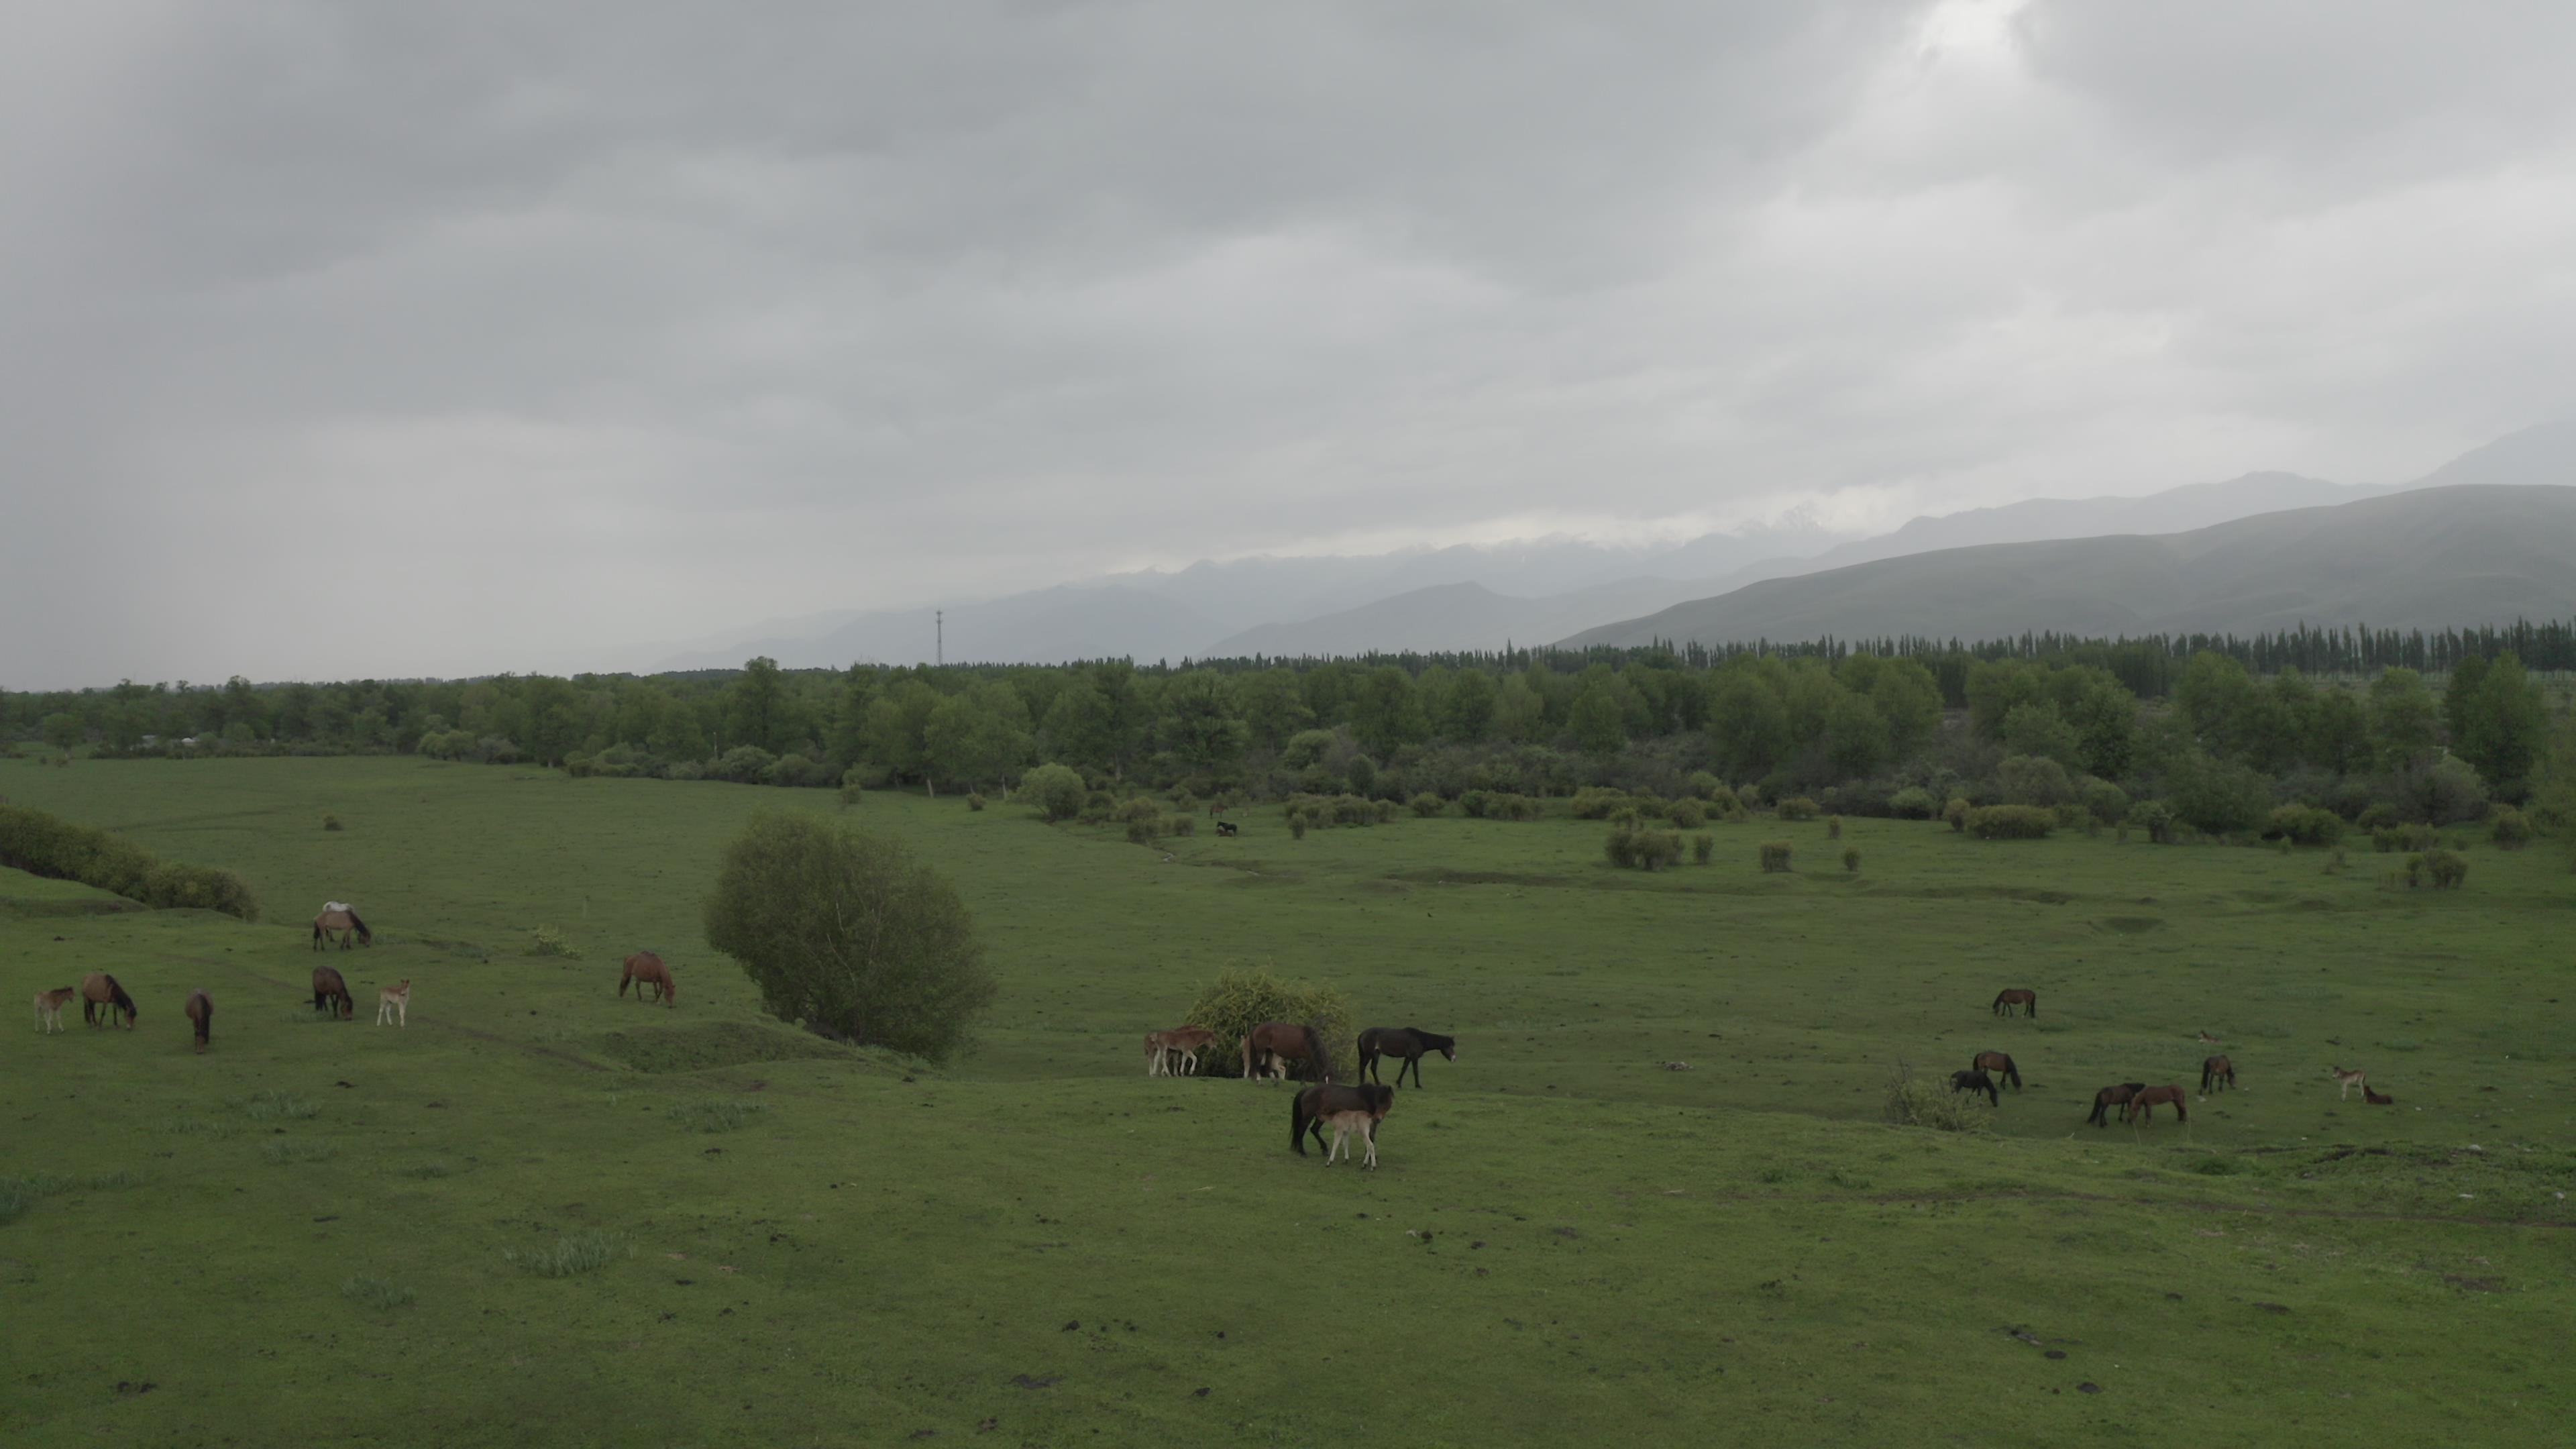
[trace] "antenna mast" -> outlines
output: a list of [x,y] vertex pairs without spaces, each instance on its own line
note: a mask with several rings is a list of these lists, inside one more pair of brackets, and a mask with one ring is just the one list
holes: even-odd
[[944,610],[934,610],[935,634],[935,665],[944,666]]

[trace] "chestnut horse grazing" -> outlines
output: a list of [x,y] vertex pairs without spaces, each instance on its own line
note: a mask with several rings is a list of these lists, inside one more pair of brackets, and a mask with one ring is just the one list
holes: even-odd
[[312,1003],[315,1010],[327,1010],[333,1019],[354,1020],[354,998],[341,973],[335,968],[325,965],[314,968],[312,975]]
[[2107,1125],[2107,1113],[2111,1107],[2120,1107],[2123,1120],[2127,1119],[2127,1106],[2139,1091],[2143,1091],[2145,1084],[2132,1082],[2103,1087],[2097,1092],[2091,1113],[2086,1120],[2099,1128]]
[[1148,1033],[1145,1038],[1148,1075],[1191,1075],[1198,1071],[1198,1053],[1215,1040],[1215,1032],[1203,1027],[1186,1025],[1179,1028]]
[[202,988],[191,992],[186,999],[184,1011],[194,1030],[196,1052],[203,1053],[210,1043],[210,1027],[214,1009],[209,995]]
[[396,1018],[396,1024],[407,1029],[407,1007],[410,994],[410,982],[405,977],[398,986],[380,988],[379,999],[379,1009],[376,1024],[381,1025],[388,1024],[388,1018]]
[[1244,1037],[1241,1049],[1244,1078],[1291,1076],[1291,1065],[1299,1061],[1307,1062],[1319,1081],[1330,1081],[1330,1063],[1319,1034],[1309,1026],[1273,1020],[1255,1026]]
[[2168,1103],[2173,1106],[2177,1121],[2187,1122],[2186,1092],[2178,1086],[2169,1084],[2148,1087],[2134,1094],[2129,1102],[2127,1110],[2132,1121],[2151,1120],[2153,1106]]
[[2207,1057],[2203,1064],[2200,1090],[2204,1095],[2233,1086],[2235,1075],[2231,1059],[2223,1054]]
[[112,1027],[117,1024],[117,1015],[122,1012],[126,1028],[131,1030],[137,1018],[135,1002],[111,974],[91,973],[85,977],[81,987],[85,1022],[94,1026],[104,1024]]
[[2007,1053],[1989,1051],[1977,1054],[1972,1061],[1972,1068],[1998,1074],[2016,1091],[2022,1090],[2023,1083],[2014,1061]]
[[2013,1013],[2011,1008],[2017,1006],[2023,1007],[2025,1015],[2036,1017],[2036,995],[2035,990],[2020,988],[2002,990],[1992,1002],[1992,1014],[2009,1016]]
[[1400,1058],[1398,1085],[1402,1084],[1407,1068],[1411,1070],[1417,1089],[1421,1086],[1419,1063],[1429,1052],[1435,1051],[1454,1063],[1456,1039],[1413,1027],[1398,1028],[1370,1028],[1362,1032],[1357,1041],[1359,1060],[1358,1076],[1376,1079],[1380,1059],[1384,1055]]
[[357,944],[372,947],[371,931],[352,909],[334,902],[332,907],[316,916],[312,930],[312,950],[321,950],[326,939],[336,939],[341,949],[349,949],[353,937]]
[[78,993],[75,987],[36,992],[33,999],[39,1033],[62,1031],[61,1011]]
[[634,985],[637,1001],[644,1002],[648,986],[667,1007],[676,1004],[676,987],[666,963],[652,951],[642,951],[625,958],[618,993],[623,998],[630,983]]
[[1970,1069],[1951,1073],[1951,1088],[1953,1092],[1966,1091],[1972,1094],[1982,1091],[1990,1097],[1990,1105],[1999,1107],[1999,1092],[1995,1084],[1984,1070]]
[[1330,1124],[1336,1137],[1327,1152],[1326,1165],[1330,1165],[1336,1153],[1347,1157],[1346,1142],[1351,1135],[1361,1136],[1365,1149],[1364,1167],[1376,1167],[1375,1130],[1391,1108],[1396,1089],[1382,1084],[1338,1085],[1327,1082],[1301,1089],[1292,1103],[1292,1147],[1301,1155],[1305,1155],[1304,1138],[1311,1133],[1319,1145],[1323,1145],[1322,1128]]

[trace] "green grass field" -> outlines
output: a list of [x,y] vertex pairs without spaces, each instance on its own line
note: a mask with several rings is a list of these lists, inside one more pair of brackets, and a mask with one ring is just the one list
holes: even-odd
[[[699,940],[698,902],[727,834],[758,808],[840,812],[831,795],[376,759],[0,764],[0,794],[250,878],[270,919],[129,910],[88,890],[0,871],[0,952],[18,995],[112,969],[142,1003],[137,1031],[21,1032],[0,1063],[11,1128],[0,1140],[0,1441],[47,1444],[1361,1443],[2566,1443],[2576,1392],[2561,1351],[2576,1320],[2576,1093],[2566,992],[2576,883],[2557,852],[2474,849],[2461,893],[2387,891],[2366,844],[2334,875],[2319,852],[2121,845],[2110,837],[1986,844],[1906,821],[1719,826],[1716,863],[1647,876],[1601,864],[1599,824],[1427,820],[1290,837],[1273,810],[1165,849],[951,801],[872,794],[846,818],[905,837],[967,895],[1004,988],[976,1053],[935,1072],[768,1024],[743,977]],[[1339,985],[1369,1022],[1457,1032],[1461,1054],[1400,1094],[1372,1175],[1287,1150],[1285,1087],[1144,1077],[1141,1033],[1176,1023],[1208,976],[1247,962]],[[1987,1047],[2011,1051],[2028,1081],[1984,1133],[1935,1133],[1879,1123],[1891,1069],[1941,1076]],[[2082,1125],[2094,1087],[2123,1079],[2193,1083],[2209,1050],[2234,1056],[2241,1088],[2142,1130]],[[325,897],[357,902],[380,943],[345,955],[360,1020],[310,1020],[306,920]],[[670,958],[684,994],[670,1011],[615,997],[619,957],[646,945]],[[198,986],[218,1001],[212,1052],[194,1056],[179,1002]],[[2327,1064],[2362,1065],[2395,1106],[2338,1101]],[[415,982],[408,1030],[372,1026],[377,985]],[[1989,1015],[2001,986],[2039,991],[2035,1021]],[[1794,840],[1796,872],[1760,875],[1756,844]],[[583,954],[532,955],[542,925]]]

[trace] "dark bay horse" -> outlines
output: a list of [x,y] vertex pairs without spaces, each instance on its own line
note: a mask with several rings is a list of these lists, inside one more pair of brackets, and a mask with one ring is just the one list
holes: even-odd
[[1417,1089],[1421,1086],[1419,1063],[1428,1052],[1435,1051],[1454,1063],[1456,1039],[1414,1027],[1388,1028],[1367,1028],[1358,1036],[1359,1074],[1362,1078],[1376,1078],[1381,1055],[1401,1058],[1397,1085],[1401,1085],[1407,1069],[1411,1070]]
[[2036,994],[2034,990],[2022,988],[2001,990],[1992,1003],[1992,1014],[2010,1016],[2014,1006],[2024,1007],[2024,1015],[2036,1017]]
[[2021,1090],[2023,1085],[2021,1077],[2013,1060],[2006,1052],[1989,1051],[1977,1054],[1972,1061],[1972,1068],[1999,1074],[2016,1091]]
[[1292,1102],[1292,1147],[1301,1155],[1305,1155],[1304,1138],[1311,1133],[1319,1145],[1324,1145],[1322,1130],[1328,1124],[1334,1128],[1335,1138],[1327,1153],[1326,1165],[1330,1165],[1336,1152],[1346,1156],[1345,1142],[1350,1135],[1359,1135],[1365,1144],[1365,1167],[1376,1166],[1375,1131],[1390,1109],[1397,1089],[1381,1084],[1337,1085],[1328,1082],[1303,1088]]
[[135,1002],[112,974],[92,973],[85,977],[81,987],[85,1023],[115,1027],[120,1011],[127,1029],[132,1029],[137,1018]]
[[1320,1083],[1331,1081],[1330,1061],[1319,1034],[1311,1027],[1283,1021],[1269,1021],[1253,1027],[1244,1038],[1241,1049],[1244,1078],[1293,1075],[1293,1064],[1304,1061]]
[[2143,1090],[2145,1084],[2132,1082],[2104,1087],[2097,1092],[2092,1109],[2087,1121],[2098,1127],[2107,1126],[2107,1114],[2110,1108],[2119,1107],[2124,1121],[2127,1114],[2127,1105],[2137,1093]]
[[618,993],[623,998],[630,983],[635,986],[636,1000],[645,1001],[648,986],[654,993],[654,999],[660,1000],[668,1007],[676,1004],[676,985],[667,966],[658,955],[650,951],[642,951],[625,958]]
[[1999,1092],[1995,1084],[1984,1070],[1970,1069],[1951,1073],[1951,1088],[1953,1092],[1966,1091],[1972,1094],[1981,1091],[1989,1096],[1991,1105],[1999,1107]]
[[194,1030],[196,1052],[203,1053],[210,1043],[210,1028],[214,1009],[209,994],[201,989],[192,992],[186,999],[184,1011]]
[[321,950],[326,939],[336,939],[341,949],[349,949],[353,937],[359,945],[372,946],[372,933],[353,910],[344,907],[324,911],[315,918],[312,930],[312,950]]
[[2205,1095],[2216,1089],[2232,1087],[2235,1075],[2232,1062],[2228,1056],[2222,1054],[2208,1057],[2203,1062],[2200,1091]]
[[312,975],[313,1007],[317,1010],[327,1010],[334,1019],[354,1020],[354,998],[341,973],[335,968],[325,965],[314,968]]
[[2187,1122],[2187,1093],[2177,1085],[2160,1085],[2145,1088],[2134,1094],[2130,1100],[2127,1110],[2132,1121],[2151,1120],[2153,1106],[2161,1104],[2170,1104],[2174,1109],[2177,1121]]

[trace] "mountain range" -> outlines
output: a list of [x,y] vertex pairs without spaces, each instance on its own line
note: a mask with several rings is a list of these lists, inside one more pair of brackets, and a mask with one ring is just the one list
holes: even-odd
[[[1915,632],[1978,637],[2027,629],[2262,628],[2277,623],[2463,624],[2547,612],[2562,595],[2547,552],[2576,553],[2576,534],[2546,510],[2527,518],[2479,488],[2576,483],[2576,419],[2526,429],[2469,452],[2409,484],[2347,485],[2275,471],[2133,497],[2045,498],[1912,520],[1887,534],[1852,539],[1803,517],[1665,546],[1629,547],[1566,539],[1353,556],[1263,556],[1114,575],[997,598],[899,610],[845,611],[774,621],[689,646],[662,662],[669,669],[732,667],[758,653],[795,668],[948,659],[1022,663],[1123,656],[1142,660],[1502,648],[1507,643],[1581,643]],[[2373,581],[2330,577],[2294,535],[2320,529],[2388,573]],[[2470,518],[2353,508],[2442,488]],[[2017,579],[1984,577],[1999,561],[1948,555],[2081,540],[2100,547],[2010,557]],[[2304,573],[2271,587],[2223,574],[2268,549]],[[2264,516],[2295,520],[2234,537],[2142,550],[2140,538],[2184,539]],[[2459,540],[2438,556],[2373,529],[2447,527]],[[2518,564],[2481,563],[2480,548],[2501,549]],[[2531,540],[2510,535],[2515,527],[2558,529]]]

